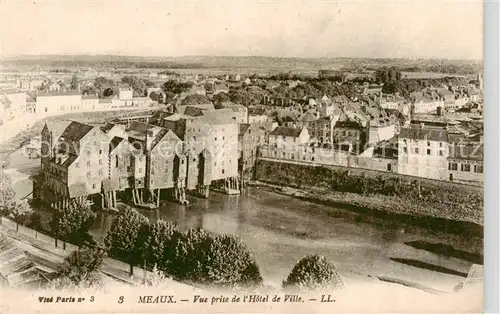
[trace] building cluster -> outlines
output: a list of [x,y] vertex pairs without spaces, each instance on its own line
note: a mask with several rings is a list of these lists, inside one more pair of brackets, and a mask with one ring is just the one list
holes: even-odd
[[397,95],[373,94],[373,102],[355,101],[342,96],[330,97],[325,96],[320,99],[309,99],[306,111],[301,114],[291,114],[282,119],[282,126],[275,129],[269,134],[268,144],[262,145],[258,152],[260,157],[283,161],[366,168],[374,170],[395,172],[405,175],[470,184],[483,184],[483,135],[482,102],[479,89],[475,86],[446,89],[436,89],[426,88],[420,92],[412,94],[413,100],[408,101]]
[[83,202],[88,200],[104,208],[115,208],[118,200],[132,202],[138,206],[157,207],[161,198],[170,197],[182,203],[187,203],[186,191],[208,197],[210,187],[231,194],[239,193],[241,172],[252,167],[257,155],[257,147],[264,142],[273,123],[247,123],[250,119],[246,111],[238,108],[215,109],[212,104],[204,105],[187,106],[176,112],[159,111],[148,117],[147,122],[133,121],[125,125],[117,122],[111,122],[101,127],[70,121],[57,123],[47,122],[41,133],[41,171],[34,183],[34,198],[50,204],[56,208],[63,208],[73,202]]
[[104,110],[113,108],[134,107],[148,107],[153,103],[149,97],[133,97],[133,90],[128,84],[121,84],[119,87],[119,94],[99,99],[98,94],[89,95],[83,94],[79,91],[55,90],[36,91],[31,93],[18,89],[8,89],[0,90],[0,99],[2,106],[2,116],[5,121],[15,120],[28,114],[39,116],[46,116],[56,114],[75,112]]

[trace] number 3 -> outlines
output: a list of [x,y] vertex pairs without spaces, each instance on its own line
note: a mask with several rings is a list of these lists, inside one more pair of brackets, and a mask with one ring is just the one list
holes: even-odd
[[118,299],[118,303],[120,304],[123,303],[124,299],[123,295],[122,297],[121,295]]

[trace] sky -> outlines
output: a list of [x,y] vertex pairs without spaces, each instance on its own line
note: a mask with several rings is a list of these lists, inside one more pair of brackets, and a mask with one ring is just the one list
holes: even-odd
[[482,3],[478,0],[440,0],[426,1],[390,0],[358,1],[354,0],[334,1],[278,1],[167,1],[97,1],[93,0],[77,1],[22,1],[0,0],[1,24],[0,50],[3,55],[34,54],[112,54],[142,56],[173,56],[196,55],[239,56],[254,55],[280,57],[330,57],[423,58],[482,59]]

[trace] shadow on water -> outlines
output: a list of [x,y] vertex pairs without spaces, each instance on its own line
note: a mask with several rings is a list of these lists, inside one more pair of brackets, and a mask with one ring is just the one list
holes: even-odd
[[419,268],[438,272],[446,274],[454,275],[459,276],[466,278],[468,274],[444,267],[428,263],[413,259],[397,258],[391,258],[393,257],[389,258],[393,261],[407,265]]
[[411,247],[418,249],[427,251],[436,254],[448,257],[453,257],[467,261],[476,264],[483,264],[483,256],[479,254],[470,253],[462,250],[458,250],[451,246],[443,243],[432,243],[424,241],[410,241],[404,243]]

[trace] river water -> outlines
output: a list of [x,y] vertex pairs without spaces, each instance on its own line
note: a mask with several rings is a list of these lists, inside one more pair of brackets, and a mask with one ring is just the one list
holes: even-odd
[[[396,227],[381,226],[371,223],[359,223],[350,218],[339,218],[332,214],[339,209],[307,202],[272,192],[262,188],[250,187],[237,197],[212,192],[209,199],[190,198],[191,204],[184,206],[169,202],[163,202],[157,211],[139,210],[151,220],[161,218],[177,223],[181,229],[202,228],[215,233],[233,234],[239,236],[254,254],[264,280],[271,285],[280,285],[298,260],[309,254],[322,254],[332,261],[340,274],[348,281],[359,282],[376,280],[376,276],[387,276],[407,280],[438,289],[449,291],[465,278],[410,266],[393,261],[389,258],[402,258],[413,259],[467,273],[471,263],[457,259],[445,257],[413,248],[404,244],[405,241],[447,242],[449,235],[430,234],[425,230],[413,229],[409,231]],[[109,227],[115,215],[103,212],[96,220],[91,232],[96,239],[100,239]]]

